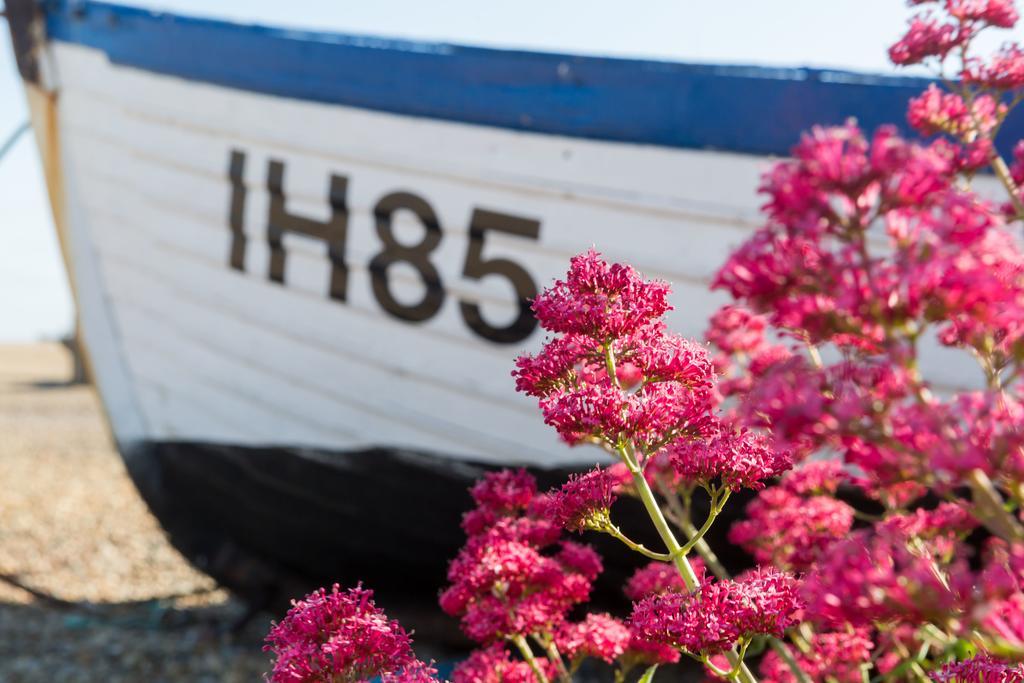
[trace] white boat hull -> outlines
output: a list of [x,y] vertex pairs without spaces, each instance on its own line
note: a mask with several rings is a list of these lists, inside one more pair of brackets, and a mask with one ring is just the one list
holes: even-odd
[[[501,327],[517,317],[517,300],[508,280],[498,275],[475,281],[463,276],[472,211],[482,208],[539,223],[536,240],[497,232],[486,236],[485,256],[519,263],[541,287],[565,271],[569,257],[592,246],[674,284],[672,324],[687,334],[700,335],[708,316],[725,298],[708,291],[709,280],[728,254],[757,225],[756,184],[765,162],[757,157],[587,141],[420,119],[284,99],[195,83],[115,66],[89,47],[58,45],[54,51],[62,81],[60,123],[75,268],[96,276],[76,278],[81,298],[96,298],[100,309],[82,307],[86,343],[94,327],[112,327],[133,402],[111,406],[111,421],[121,440],[187,440],[260,446],[283,445],[345,450],[383,445],[424,449],[480,461],[548,466],[593,462],[595,451],[565,449],[541,421],[532,402],[515,394],[509,373],[517,353],[539,347],[541,330],[513,344],[498,344],[473,332],[460,315],[460,301],[479,302],[484,318]],[[437,214],[441,240],[429,256],[445,290],[439,311],[423,322],[408,322],[388,313],[374,295],[369,264],[384,246],[375,228],[374,206],[383,196],[400,191],[420,196]],[[326,242],[295,233],[283,235],[286,262],[283,285],[269,279],[267,172],[273,160],[283,163],[287,211],[314,221],[328,220],[330,176],[347,178],[347,301],[330,298],[331,265]],[[231,268],[231,153],[244,153],[243,270]],[[386,274],[398,302],[420,301],[425,288],[414,266],[399,262]],[[400,211],[393,219],[394,238],[414,246],[424,238],[422,222],[410,211]],[[111,367],[95,366],[100,389]]]

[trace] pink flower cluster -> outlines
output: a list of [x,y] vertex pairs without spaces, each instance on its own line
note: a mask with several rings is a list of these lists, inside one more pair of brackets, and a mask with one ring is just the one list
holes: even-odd
[[762,491],[746,508],[747,519],[737,523],[730,529],[729,539],[749,551],[758,562],[792,570],[807,570],[837,542],[846,538],[854,523],[854,511],[851,506],[833,497],[837,485],[836,462],[822,462],[807,464],[784,477],[781,485]]
[[1012,28],[1018,20],[1019,16],[1012,0],[946,0],[940,3],[947,16],[941,17],[931,12],[926,12],[912,19],[904,36],[889,49],[889,56],[893,63],[899,65],[913,65],[933,58],[942,63],[952,50],[963,48],[985,28]]
[[647,282],[641,279],[633,268],[625,265],[606,263],[593,250],[572,259],[569,274],[566,280],[556,282],[534,300],[533,309],[540,324],[548,331],[602,340],[627,336],[645,327],[669,310],[668,297],[670,289],[664,282]]
[[[525,355],[517,359],[514,375],[517,389],[537,398],[545,419],[568,443],[595,442],[617,446],[621,440],[631,440],[643,447],[651,447],[685,434],[700,435],[714,429],[713,408],[714,371],[705,348],[667,332],[659,318],[668,308],[668,285],[643,279],[631,267],[606,263],[594,250],[573,258],[567,278],[541,293],[532,304],[542,327],[557,334],[536,356]],[[615,362],[613,375],[609,374],[609,358]]]
[[[807,606],[805,618],[821,625],[836,628],[848,624],[854,627],[866,627],[885,622],[901,622],[918,625],[933,619],[941,621],[963,612],[971,591],[970,572],[964,560],[965,552],[954,531],[940,527],[929,528],[924,535],[911,532],[923,519],[908,520],[897,517],[887,523],[854,532],[844,540],[833,544],[808,573],[802,590]],[[943,512],[933,519],[941,524]]]
[[610,664],[627,652],[632,642],[632,632],[622,621],[604,613],[590,613],[579,623],[565,623],[556,635],[555,640],[562,655],[575,662],[587,657],[598,659]]
[[599,557],[589,547],[567,542],[556,545],[561,530],[546,518],[547,499],[536,496],[535,480],[524,472],[503,471],[487,475],[472,491],[478,507],[466,516],[465,528],[470,535],[465,546],[451,563],[448,574],[450,585],[441,595],[440,604],[445,613],[460,617],[463,630],[473,640],[486,644],[514,636],[553,631],[563,623],[569,610],[589,598],[592,582],[603,569]]
[[[678,652],[638,638],[629,625],[605,613],[589,613],[580,621],[570,621],[568,613],[587,599],[593,582],[603,568],[600,559],[591,547],[559,539],[563,527],[575,531],[602,525],[614,500],[614,480],[606,469],[597,469],[571,478],[566,485],[547,494],[538,494],[534,478],[524,471],[504,470],[487,474],[470,490],[477,506],[465,515],[463,525],[469,537],[465,546],[449,567],[449,586],[440,597],[441,607],[449,614],[460,617],[464,633],[485,646],[459,665],[453,674],[453,682],[534,680],[531,668],[523,661],[513,658],[504,642],[519,637],[551,641],[572,670],[589,657],[628,668],[636,664],[678,661]],[[546,658],[540,663],[550,678],[558,677],[555,662]],[[672,565],[658,564],[673,571]]]
[[[863,682],[862,665],[870,661],[874,644],[867,629],[854,629],[853,631],[823,632],[815,633],[808,643],[807,651],[796,650],[795,655],[801,670],[807,674],[812,681],[834,681],[838,683],[859,683]],[[761,663],[760,670],[762,683],[795,683],[797,679],[794,673],[781,659],[775,651],[767,652]]]
[[[506,646],[497,643],[488,647],[476,650],[466,659],[458,664],[452,672],[452,683],[537,683],[537,679],[529,664],[525,661],[514,659]],[[554,663],[543,660],[540,664],[545,674],[550,678],[554,678],[557,672]]]
[[585,529],[602,530],[610,524],[609,510],[617,498],[616,490],[618,482],[617,476],[607,469],[596,468],[592,471],[578,475],[571,475],[567,483],[559,490],[551,495],[548,504],[548,512],[551,520],[560,527],[572,531],[581,531]]
[[[946,64],[959,60],[949,92],[935,84],[908,104],[908,121],[920,134],[939,137],[927,143],[907,141],[888,127],[868,137],[854,125],[812,131],[794,148],[793,159],[776,165],[763,179],[767,224],[733,254],[715,279],[736,300],[713,318],[706,338],[719,350],[714,366],[724,375],[718,386],[727,418],[740,429],[765,430],[798,461],[812,456],[838,458],[834,463],[806,462],[757,495],[729,536],[763,564],[801,572],[802,635],[795,658],[811,680],[860,680],[864,666],[883,674],[907,668],[906,652],[927,650],[946,661],[918,632],[925,625],[1000,655],[949,666],[948,680],[996,680],[1015,667],[1002,659],[1024,658],[1024,600],[1021,581],[1024,552],[1024,428],[1020,379],[1024,366],[1024,250],[1014,222],[1024,218],[1024,142],[1008,167],[1003,166],[993,139],[1024,89],[1024,47],[1011,43],[987,59],[975,54],[974,38],[983,30],[1014,27],[1019,15],[1010,0],[926,0],[913,5],[928,5],[890,52],[893,62]],[[984,390],[935,390],[922,369],[920,348],[935,341],[976,360]],[[971,182],[982,167],[991,166],[1011,197],[1002,208],[973,193]],[[774,651],[763,658],[762,674],[770,680],[797,680]],[[989,551],[972,559],[972,547],[984,542]]]
[[[1005,235],[1000,218],[986,203],[960,190],[954,182],[956,168],[942,149],[906,142],[887,129],[879,132],[870,142],[852,124],[842,128],[816,130],[794,150],[796,160],[779,164],[764,181],[770,223],[737,251],[718,274],[714,283],[768,316],[773,325],[805,334],[814,343],[830,340],[856,349],[877,350],[904,321],[922,319],[940,327],[949,343],[981,343],[979,324],[1000,328],[1002,345],[1010,347],[1021,339],[1012,315],[1024,312],[1024,291],[1016,274],[1024,264],[1019,248]],[[876,256],[868,230],[878,222],[885,228],[889,243]]]
[[912,19],[905,35],[889,49],[889,57],[896,65],[912,65],[933,57],[944,58],[956,47],[963,43],[963,38],[958,34],[957,27],[949,23],[945,23],[931,15],[923,15]]
[[772,570],[760,570],[734,581],[705,581],[695,593],[669,592],[644,598],[635,604],[629,621],[642,639],[674,647],[693,654],[714,655],[729,650],[739,641],[759,634],[782,635],[786,628],[795,623],[795,615],[801,607],[797,590],[797,583],[791,576]]
[[[943,133],[962,139],[969,139],[974,143],[984,139],[995,130],[1008,111],[1006,104],[999,103],[992,95],[980,95],[975,98],[969,107],[961,95],[944,91],[933,84],[922,95],[909,101],[907,119],[911,126],[924,135],[928,136]],[[975,167],[987,165],[989,156],[984,155]]]
[[1006,45],[988,61],[967,72],[964,77],[970,82],[985,86],[997,90],[1017,90],[1024,87],[1024,50],[1017,44]]
[[[954,92],[945,93],[934,84],[921,96],[911,101],[908,111],[909,124],[925,135],[942,134],[949,136],[939,142],[960,171],[972,173],[988,165],[993,167],[1011,195],[1019,195],[1019,185],[1012,185],[1000,167],[1002,162],[995,148],[995,136],[1010,109],[1020,101],[1015,93],[1024,87],[1024,50],[1019,43],[1007,43],[996,53],[986,58],[973,53],[973,42],[981,32],[991,28],[1012,29],[1020,18],[1012,0],[945,0],[944,2],[912,3],[937,5],[940,12],[927,11],[911,20],[907,33],[890,50],[891,60],[898,65],[931,63]],[[1021,203],[1016,199],[1007,207],[1010,216],[1021,214]]]
[[[663,594],[671,592],[676,593],[687,592],[685,584],[674,566],[664,562],[654,561],[636,570],[627,582],[624,588],[624,593],[629,600],[637,601],[650,596]],[[695,558],[690,562],[698,578],[703,581],[706,571],[703,561],[699,558]]]
[[667,460],[674,471],[683,481],[706,485],[719,480],[725,487],[735,491],[743,488],[758,489],[763,488],[765,479],[777,476],[789,469],[793,464],[789,455],[776,449],[769,438],[762,434],[746,431],[738,433],[723,431],[710,440],[693,440],[681,439],[669,445],[666,451]]
[[942,668],[934,678],[939,683],[1024,683],[1024,664],[1009,664],[987,655],[979,655],[970,659],[949,664]]
[[435,669],[415,658],[408,634],[374,605],[372,592],[358,587],[342,591],[336,583],[330,592],[320,589],[295,602],[283,620],[272,628],[267,637],[265,649],[274,652],[276,659],[270,678],[274,683],[325,683],[331,681],[364,681],[379,677],[386,683],[424,683],[437,680]]
[[[634,445],[640,458],[666,447],[665,456],[680,478],[697,483],[720,481],[732,489],[761,487],[764,479],[775,476],[789,467],[790,459],[753,433],[733,433],[716,415],[715,371],[705,348],[666,332],[659,317],[667,308],[668,285],[643,280],[632,268],[604,262],[595,251],[573,258],[567,278],[540,295],[533,305],[543,326],[562,335],[547,342],[539,355],[519,357],[514,374],[518,390],[537,397],[546,419],[570,444],[588,440],[616,450],[626,444]],[[562,521],[576,530],[587,525],[576,507],[591,495],[599,502],[610,501],[611,479],[605,475],[595,473],[571,482],[556,500],[561,509],[569,505]],[[751,335],[738,323],[721,338],[730,336],[730,349],[750,342]],[[586,514],[601,511],[601,505],[583,504]]]
[[[1018,403],[1015,398],[1000,399],[999,407],[979,396],[943,403],[922,397],[923,386],[908,368],[922,332],[929,326],[943,343],[996,355],[992,363],[999,367],[1024,349],[1024,253],[992,207],[956,186],[954,169],[940,153],[881,132],[869,143],[855,128],[819,130],[796,149],[794,161],[781,163],[765,180],[770,223],[732,256],[715,283],[757,310],[780,329],[813,345],[829,343],[858,356],[830,367],[813,367],[803,356],[768,344],[755,325],[745,346],[746,368],[726,359],[718,364],[731,375],[723,384],[729,395],[745,398],[734,409],[741,424],[771,428],[777,441],[799,455],[826,445],[841,451],[881,487],[938,479],[954,483],[963,469],[982,459],[990,472],[1016,460],[1013,447],[991,451],[989,444],[1010,442],[988,435],[1003,434]],[[885,228],[889,243],[874,256],[869,229],[876,223]],[[867,426],[862,418],[877,413],[880,420]],[[712,327],[710,339],[726,334]]]

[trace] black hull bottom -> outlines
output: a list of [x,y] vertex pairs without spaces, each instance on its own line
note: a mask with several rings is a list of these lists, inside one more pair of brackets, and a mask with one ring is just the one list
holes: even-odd
[[[282,614],[290,598],[298,597],[319,585],[363,583],[374,589],[382,606],[417,632],[419,641],[459,642],[454,621],[444,616],[435,603],[439,589],[444,585],[447,563],[462,546],[461,515],[473,505],[467,489],[488,467],[429,454],[384,448],[355,452],[333,452],[300,448],[252,448],[184,442],[141,443],[125,450],[125,460],[136,485],[178,549],[197,566],[254,605]],[[606,571],[596,591],[595,601],[617,611],[627,608],[619,591],[624,579],[639,562],[615,542],[590,533],[585,540],[595,543],[606,559]],[[623,500],[615,512],[640,540],[653,541],[638,504]],[[533,471],[542,489],[563,483],[571,469]],[[748,560],[737,552],[726,563],[742,567]],[[724,535],[727,524],[716,525],[717,536]],[[727,548],[720,536],[715,547]],[[742,510],[739,500],[729,508]]]

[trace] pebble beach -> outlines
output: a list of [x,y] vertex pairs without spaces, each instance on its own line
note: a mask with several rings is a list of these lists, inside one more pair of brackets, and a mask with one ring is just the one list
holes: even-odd
[[257,681],[270,666],[260,646],[271,615],[259,615],[244,623],[245,608],[171,548],[159,526],[135,490],[110,439],[95,391],[86,384],[71,384],[72,358],[63,345],[41,344],[0,347],[0,682]]

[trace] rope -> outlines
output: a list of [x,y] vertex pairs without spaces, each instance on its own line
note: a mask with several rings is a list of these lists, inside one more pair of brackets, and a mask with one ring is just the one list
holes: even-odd
[[0,147],[0,161],[2,161],[6,155],[13,147],[21,136],[30,129],[30,121],[26,121],[13,131]]

